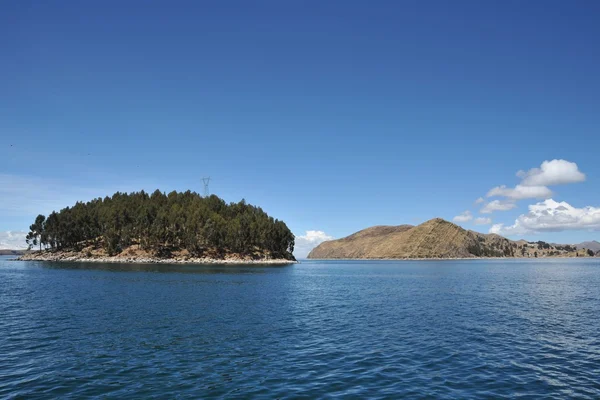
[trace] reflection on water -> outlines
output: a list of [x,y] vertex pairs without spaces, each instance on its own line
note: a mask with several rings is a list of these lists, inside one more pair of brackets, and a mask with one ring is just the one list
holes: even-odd
[[98,270],[116,272],[144,272],[167,273],[211,274],[254,274],[280,272],[285,272],[286,269],[293,268],[294,264],[285,265],[267,264],[185,264],[181,263],[173,264],[145,263],[110,263],[88,262],[36,262],[41,268],[75,270]]

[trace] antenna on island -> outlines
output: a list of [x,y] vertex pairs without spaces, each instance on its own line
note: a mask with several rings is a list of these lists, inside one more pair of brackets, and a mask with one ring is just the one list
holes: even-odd
[[204,197],[208,197],[209,195],[209,183],[211,178],[209,177],[203,177],[202,179],[204,186]]

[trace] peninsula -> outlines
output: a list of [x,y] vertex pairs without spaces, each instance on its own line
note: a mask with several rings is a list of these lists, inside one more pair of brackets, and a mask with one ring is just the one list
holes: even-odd
[[341,239],[323,242],[309,253],[308,259],[416,259],[521,257],[529,258],[544,257],[588,257],[597,255],[594,250],[570,245],[551,244],[544,242],[513,241],[496,234],[484,234],[465,229],[455,224],[439,218],[435,218],[417,226],[408,225],[390,226],[375,226],[360,231]]
[[27,251],[26,250],[22,250],[4,249],[0,249],[0,256],[8,255],[17,256],[26,254]]
[[296,262],[293,253],[295,237],[284,222],[269,216],[260,208],[248,204],[243,200],[237,203],[227,203],[215,195],[203,197],[193,192],[171,192],[166,194],[157,190],[151,194],[145,192],[123,193],[117,192],[112,197],[99,198],[86,203],[79,202],[58,212],[52,212],[47,218],[40,214],[31,226],[26,240],[30,247],[39,249],[21,256],[19,260],[123,262],[200,263],[256,263],[287,264]]

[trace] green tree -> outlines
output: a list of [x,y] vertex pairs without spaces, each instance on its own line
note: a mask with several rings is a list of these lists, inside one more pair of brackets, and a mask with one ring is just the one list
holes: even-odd
[[211,249],[249,254],[257,250],[268,251],[274,256],[291,258],[294,245],[294,236],[285,224],[269,216],[260,208],[248,204],[244,201],[228,204],[214,195],[205,198],[189,190],[183,193],[171,192],[167,195],[157,190],[150,195],[144,192],[124,193],[118,192],[109,197],[95,199],[87,203],[79,202],[73,206],[51,213],[47,220],[40,215],[31,227],[27,239],[30,246],[45,244],[53,249],[79,249],[91,245],[104,247],[109,254],[116,254],[129,246],[137,244],[145,250],[160,253],[186,249],[192,254],[199,255],[207,249]]
[[33,246],[39,245],[40,252],[42,249],[42,245],[46,243],[45,223],[46,217],[40,214],[36,218],[34,223],[29,227],[30,231],[26,237],[26,241],[31,249],[32,245]]
[[592,257],[596,254],[592,251],[594,250],[588,249],[587,250],[587,254],[591,257]]

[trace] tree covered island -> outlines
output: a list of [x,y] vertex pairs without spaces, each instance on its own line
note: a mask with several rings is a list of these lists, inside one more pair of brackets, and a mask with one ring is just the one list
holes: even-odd
[[117,192],[112,197],[99,198],[85,203],[79,202],[47,216],[38,215],[27,236],[27,244],[41,251],[31,252],[20,259],[106,261],[151,261],[206,262],[219,261],[242,262],[248,261],[293,262],[294,236],[284,222],[269,216],[261,208],[247,204],[244,200],[228,204],[215,195],[204,197],[192,191],[163,193],[157,190],[152,195],[145,192],[123,193]]

